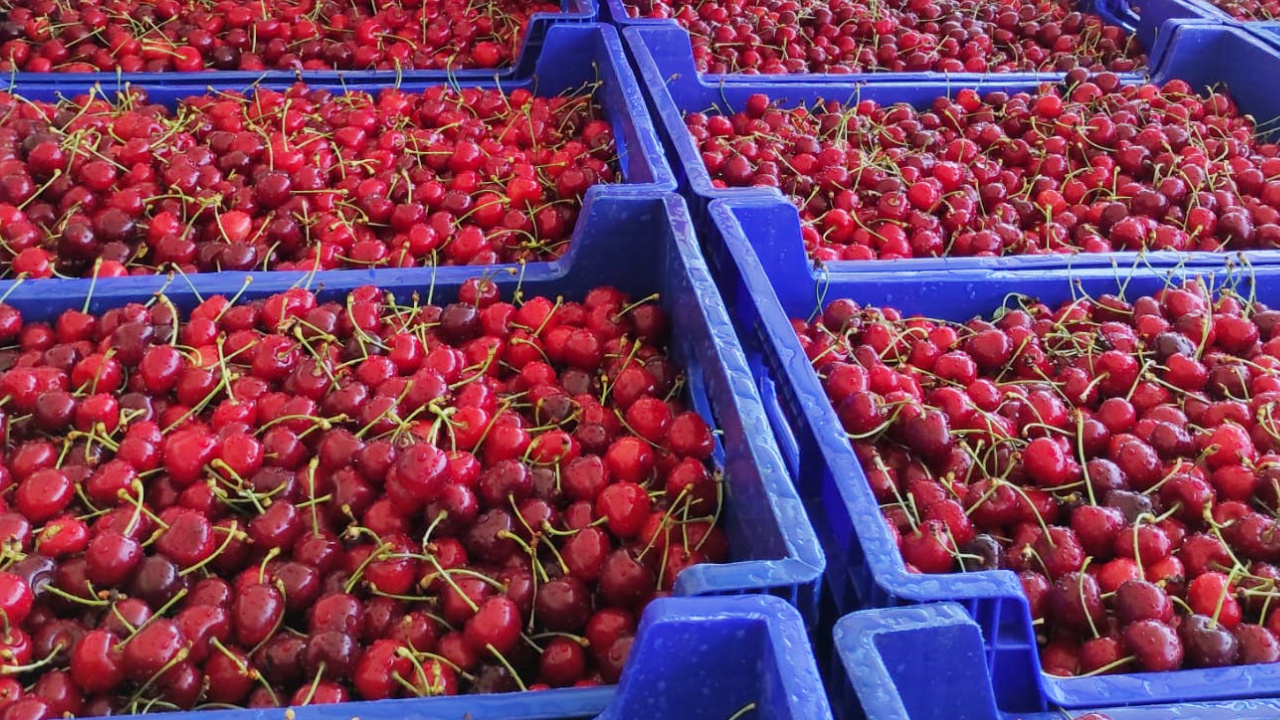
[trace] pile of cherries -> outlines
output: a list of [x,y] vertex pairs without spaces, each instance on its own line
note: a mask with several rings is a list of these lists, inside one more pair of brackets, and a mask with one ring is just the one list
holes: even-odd
[[795,328],[846,430],[909,570],[926,573],[1006,569],[1018,572],[1039,634],[1042,669],[1065,676],[1278,662],[1280,654],[1280,524],[1280,312],[1251,300],[1251,290],[1214,292],[1198,281],[1128,301],[1110,294],[1051,306],[1016,295],[990,318],[957,323],[906,316],[895,310],[834,301],[813,324],[795,321]]
[[0,94],[0,256],[10,274],[83,276],[95,271],[107,277],[176,268],[186,272],[476,264],[554,259],[565,252],[586,190],[593,184],[618,180],[613,132],[593,98],[593,87],[573,96],[537,97],[524,90],[434,87],[416,93],[396,89],[338,94],[299,83],[283,91],[257,89],[246,95],[222,93],[185,98],[174,110],[149,102],[141,91],[128,91],[114,103],[94,94],[52,104]]
[[1280,146],[1257,140],[1253,118],[1241,114],[1230,96],[1219,90],[1198,94],[1184,81],[1174,80],[1163,85],[1123,85],[1116,74],[1072,71],[1061,85],[1044,84],[1032,92],[979,94],[968,88],[919,110],[905,104],[883,106],[867,99],[850,106],[828,101],[809,108],[781,109],[763,95],[751,96],[741,111],[731,115],[688,114],[685,123],[718,187],[773,186],[789,196],[800,210],[805,246],[814,258],[825,261],[950,256],[986,256],[1138,250],[1271,249],[1280,244]]
[[1280,3],[1275,0],[1209,0],[1220,9],[1226,12],[1236,19],[1246,21],[1272,21],[1280,19]]
[[6,443],[0,468],[0,618],[0,719],[21,720],[226,706],[266,707],[616,683],[642,609],[690,565],[728,559],[727,537],[720,527],[720,476],[710,465],[715,439],[704,418],[682,405],[683,376],[667,353],[668,320],[653,298],[633,299],[610,287],[592,289],[579,303],[530,296],[503,302],[491,280],[472,280],[445,306],[396,300],[367,286],[329,303],[300,288],[249,303],[212,296],[183,317],[165,296],[94,315],[70,309],[48,323],[25,320],[14,307],[0,304],[0,389]]
[[535,13],[559,13],[560,3],[534,0],[412,0],[402,3],[382,3],[366,0],[67,0],[6,0],[0,7],[0,72],[193,72],[207,69],[257,71],[386,70],[423,70],[493,68],[512,63],[518,52],[531,19]]
[[1106,24],[1099,16],[1078,11],[1074,0],[1011,0],[996,3],[977,0],[824,0],[820,2],[791,0],[699,0],[691,3],[666,0],[624,0],[631,17],[673,18],[690,33],[695,61],[699,72],[747,74],[897,72],[985,72],[1094,70],[1132,71],[1145,65],[1146,56],[1123,28]]
[[[1247,21],[1273,21],[1280,18],[1280,3],[1275,0],[1207,0],[1213,5],[1238,20]],[[1136,3],[1130,3],[1128,10],[1136,15],[1141,15],[1141,7]]]

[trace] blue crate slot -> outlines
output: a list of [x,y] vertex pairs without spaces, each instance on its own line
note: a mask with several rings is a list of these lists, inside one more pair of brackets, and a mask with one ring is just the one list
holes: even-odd
[[740,336],[785,457],[823,545],[828,563],[826,587],[838,611],[942,601],[958,601],[982,630],[986,661],[998,707],[1007,712],[1033,712],[1054,705],[1072,708],[1280,696],[1280,665],[1256,665],[1213,670],[1185,670],[1163,676],[1144,674],[1065,679],[1042,675],[1029,608],[1014,572],[1002,571],[925,575],[908,573],[836,413],[788,322],[792,318],[811,318],[821,299],[851,298],[860,303],[898,308],[905,313],[962,321],[995,311],[1011,293],[1031,294],[1052,305],[1069,299],[1081,289],[1093,297],[1125,288],[1130,298],[1164,289],[1168,277],[1255,278],[1242,292],[1256,290],[1259,301],[1280,304],[1280,267],[1256,266],[1247,272],[1228,263],[1176,268],[1106,268],[1017,271],[979,269],[912,273],[868,273],[832,271],[820,280],[794,263],[785,264],[786,238],[772,230],[749,202],[715,201],[709,210],[720,232],[708,241],[708,258]]
[[[838,720],[1021,720],[1060,720],[1081,715],[1086,711],[1006,714],[995,707],[991,678],[982,662],[982,632],[959,605],[948,603],[937,604],[862,611],[845,616],[837,622],[833,632],[836,657],[830,668],[832,706]],[[1272,720],[1280,715],[1280,698],[1257,700],[1174,704],[1134,707],[1089,707],[1115,720]],[[1152,677],[1148,683],[1172,682],[1171,678]],[[924,643],[931,649],[926,654],[919,651]]]
[[[769,198],[786,207],[774,211],[770,231],[790,237],[794,247],[779,243],[778,250],[810,266],[801,243],[798,214],[775,188],[715,188],[682,118],[689,112],[732,113],[742,108],[751,95],[762,92],[786,108],[823,100],[850,102],[872,99],[882,104],[905,102],[917,107],[925,106],[937,97],[952,95],[964,88],[1013,92],[1033,90],[1042,80],[1018,75],[986,75],[981,80],[959,81],[858,83],[849,81],[783,82],[771,77],[750,82],[720,83],[698,76],[687,52],[688,34],[671,24],[627,27],[622,33],[649,95],[651,109],[681,191],[687,198],[700,231],[709,227],[707,204],[715,199]],[[1175,21],[1166,35],[1167,51],[1153,80],[1158,83],[1181,78],[1197,88],[1226,85],[1242,110],[1263,122],[1280,116],[1280,99],[1262,78],[1280,75],[1280,49],[1240,28],[1225,27],[1203,21]],[[1135,252],[984,258],[918,258],[898,260],[841,261],[830,265],[843,271],[877,271],[889,266],[902,271],[973,268],[1026,269],[1050,267],[1129,266],[1137,262]],[[1213,253],[1148,252],[1144,256],[1153,263],[1216,262],[1221,255]],[[1280,252],[1264,251],[1254,254],[1257,261],[1280,258]]]
[[[914,82],[936,82],[948,80],[961,83],[979,82],[984,78],[1010,76],[1035,77],[1061,77],[1064,73],[1024,71],[1012,73],[980,73],[904,72],[872,71],[868,72],[844,74],[810,73],[776,74],[701,74],[703,80],[714,83],[753,82],[766,79],[770,82],[790,82],[807,83],[827,81],[854,82],[873,81]],[[1096,14],[1107,24],[1117,26],[1135,35],[1142,50],[1148,52],[1148,64],[1154,67],[1164,46],[1158,42],[1159,26],[1154,24],[1155,20],[1145,21],[1134,14],[1127,14],[1113,5],[1124,0],[1079,0],[1076,7],[1083,12]],[[628,15],[626,0],[600,0],[600,19],[620,27],[667,28],[678,30],[685,42],[666,46],[675,61],[694,68],[692,46],[687,31],[674,19],[633,18]]]
[[[624,185],[602,185],[588,189],[578,225],[574,230],[571,245],[585,232],[581,222],[599,191],[623,189],[651,193],[675,190],[676,184],[634,74],[627,61],[620,38],[613,27],[594,25],[557,25],[547,31],[547,51],[540,56],[535,73],[521,81],[504,81],[494,78],[450,81],[453,86],[495,88],[508,92],[521,88],[545,97],[577,91],[592,83],[600,82],[595,93],[603,115],[612,127]],[[134,82],[110,80],[96,83],[49,76],[44,83],[27,85],[9,90],[31,100],[51,101],[99,90],[110,98],[127,86],[145,89],[152,101],[174,108],[181,99],[214,91],[251,91],[255,87],[283,90],[296,82],[290,78],[279,82],[224,82],[220,76],[202,75],[200,85],[173,84],[156,75]],[[443,84],[442,78],[407,74],[397,83],[366,84],[342,83],[332,80],[308,84],[337,92],[356,91],[376,93],[382,87],[397,86],[403,90],[419,92]]]
[[684,203],[675,195],[631,193],[624,189],[603,189],[583,214],[578,242],[558,261],[503,269],[458,267],[306,273],[294,272],[223,273],[174,277],[144,276],[98,281],[95,288],[89,279],[0,282],[0,296],[11,289],[6,302],[19,309],[27,320],[52,320],[64,309],[80,307],[91,290],[92,312],[148,300],[160,289],[184,312],[211,295],[259,299],[299,285],[315,288],[322,301],[364,285],[375,285],[407,301],[415,292],[438,303],[451,301],[464,280],[482,275],[493,279],[508,298],[518,286],[525,294],[576,299],[599,285],[613,285],[637,298],[658,292],[671,320],[671,356],[686,371],[692,403],[722,435],[715,459],[725,476],[724,526],[731,545],[730,563],[694,565],[678,577],[676,595],[776,594],[800,608],[807,622],[817,619],[817,592],[825,562],[817,538],[785,469],[735,333],[698,246]]
[[[286,82],[301,78],[310,82],[326,83],[345,82],[349,83],[386,82],[398,74],[392,71],[354,70],[295,71],[289,70],[247,71],[204,70],[195,72],[135,73],[104,72],[94,73],[52,73],[14,72],[5,79],[11,84],[21,86],[66,80],[70,83],[84,85],[121,81],[136,83],[159,79],[166,83],[202,86],[212,82],[234,85],[246,85],[257,81]],[[419,76],[434,78],[438,83],[453,79],[464,80],[522,80],[534,73],[543,53],[547,51],[547,35],[556,26],[593,23],[597,20],[599,9],[595,0],[561,0],[561,13],[536,13],[531,17],[513,63],[503,67],[486,69],[430,70],[403,71],[403,77]]]

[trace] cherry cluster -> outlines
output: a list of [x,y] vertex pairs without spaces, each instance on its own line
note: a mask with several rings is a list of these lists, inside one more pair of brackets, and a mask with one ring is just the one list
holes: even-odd
[[1216,6],[1238,20],[1249,21],[1272,21],[1280,19],[1280,3],[1275,0],[1209,0]]
[[1219,90],[1198,94],[1184,81],[1174,80],[1163,85],[1124,85],[1116,74],[1071,72],[1062,86],[1045,84],[1033,92],[979,94],[966,88],[919,111],[905,104],[883,106],[867,99],[849,106],[827,100],[810,108],[781,109],[763,95],[754,95],[733,115],[688,114],[685,123],[718,187],[773,186],[789,196],[800,210],[806,247],[813,258],[825,261],[951,256],[987,256],[1139,250],[1271,249],[1280,244],[1280,146],[1257,139],[1254,119],[1241,114],[1230,96]]
[[1280,594],[1280,361],[1280,313],[1229,287],[1216,294],[1199,281],[1128,301],[1116,296],[1083,297],[1054,307],[1017,295],[990,318],[953,324],[835,300],[813,324],[796,321],[795,328],[847,432],[909,570],[926,573],[1003,569],[1017,571],[1039,629],[1043,670],[1065,676],[1280,662],[1280,616],[1273,602]]
[[1120,27],[1105,24],[1099,16],[1077,11],[1073,0],[1011,0],[997,3],[968,0],[840,0],[813,2],[790,0],[700,0],[696,2],[673,2],[669,0],[624,0],[631,17],[673,18],[690,33],[698,72],[754,74],[896,72],[986,72],[1094,70],[1131,71],[1144,66],[1147,58],[1129,35]]
[[[1247,21],[1273,21],[1280,18],[1280,3],[1273,0],[1208,0],[1209,3],[1238,20]],[[1137,15],[1141,15],[1141,8],[1138,3],[1130,3],[1128,10]]]
[[634,300],[611,287],[596,288],[580,302],[521,296],[504,303],[493,281],[465,282],[454,304],[401,301],[368,286],[329,303],[300,288],[248,303],[210,297],[183,318],[166,296],[95,315],[68,309],[51,324],[24,320],[14,307],[0,303],[0,389],[5,437],[0,490],[0,720],[20,720],[226,706],[264,707],[616,683],[644,605],[669,591],[685,566],[728,559],[727,537],[720,526],[720,476],[710,465],[715,437],[705,420],[682,404],[683,376],[666,352],[668,321],[653,297]]
[[299,83],[284,91],[258,89],[246,95],[227,93],[188,97],[171,110],[131,90],[113,102],[93,94],[57,103],[35,103],[0,93],[0,257],[13,273],[32,277],[143,274],[174,268],[187,272],[264,269],[303,270],[361,267],[478,264],[552,259],[564,254],[586,190],[593,184],[617,180],[614,136],[588,88],[580,94],[539,98],[524,90],[434,87],[418,93],[396,89],[338,94]]
[[558,2],[517,0],[411,0],[401,3],[381,3],[365,0],[56,0],[5,0],[0,6],[0,72],[193,72],[207,69],[256,71],[387,70],[452,70],[499,67],[513,62],[533,14],[561,12]]

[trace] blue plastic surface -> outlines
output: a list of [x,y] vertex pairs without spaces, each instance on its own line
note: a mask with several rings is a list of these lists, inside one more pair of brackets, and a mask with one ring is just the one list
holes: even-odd
[[1198,19],[1242,28],[1263,38],[1266,42],[1280,46],[1280,19],[1238,19],[1207,0],[1100,0],[1108,5],[1110,14],[1116,18],[1121,26],[1127,28],[1137,28],[1137,36],[1140,42],[1149,37],[1150,29],[1163,27],[1167,21],[1182,19]]
[[1134,32],[1140,44],[1149,48],[1160,33],[1170,28],[1169,21],[1178,20],[1204,20],[1222,24],[1237,25],[1238,21],[1206,0],[1100,0],[1101,9],[1119,25]]
[[[463,280],[482,275],[492,278],[508,298],[518,286],[526,294],[573,299],[600,285],[613,285],[637,298],[658,292],[671,320],[673,358],[686,372],[691,404],[722,434],[715,461],[724,469],[725,509],[722,517],[731,547],[731,563],[695,565],[682,573],[675,584],[676,595],[776,594],[795,604],[810,623],[816,618],[817,592],[825,562],[817,538],[785,470],[728,315],[701,255],[683,201],[673,194],[639,194],[607,188],[584,210],[579,241],[558,261],[503,269],[464,267],[318,272],[219,273],[179,277],[143,276],[99,281],[92,292],[92,311],[98,312],[130,302],[146,302],[161,288],[179,309],[186,310],[213,294],[259,299],[301,284],[315,289],[322,300],[364,285],[376,285],[407,301],[414,293],[438,303],[452,301]],[[19,309],[27,320],[53,319],[63,308],[81,308],[92,281],[76,279],[0,282],[0,296],[11,289],[6,302]]]
[[[994,312],[1012,292],[1034,295],[1051,304],[1071,298],[1076,287],[1094,296],[1126,286],[1130,298],[1162,289],[1168,276],[1227,271],[1227,265],[1165,269],[1149,268],[1019,271],[980,270],[903,273],[830,272],[820,281],[796,264],[782,262],[790,238],[774,230],[748,202],[716,201],[709,210],[720,233],[707,239],[707,257],[735,324],[798,489],[823,544],[828,564],[826,587],[838,612],[946,600],[960,602],[983,630],[985,658],[1000,709],[1009,712],[1043,711],[1050,704],[1072,708],[1112,705],[1280,696],[1280,664],[1183,671],[1162,676],[1150,674],[1063,679],[1042,675],[1029,608],[1015,574],[1006,570],[926,576],[908,573],[841,424],[789,323],[790,318],[810,318],[823,299],[851,298],[859,302],[958,321]],[[1280,304],[1280,267],[1254,267],[1258,300]]]
[[[1061,77],[1064,73],[1024,71],[1013,73],[968,73],[917,72],[897,73],[878,71],[846,74],[803,73],[762,75],[741,73],[723,74],[704,74],[700,76],[704,81],[714,83],[755,82],[766,78],[768,82],[788,82],[808,83],[836,80],[842,82],[932,82],[975,83],[992,76],[1004,77],[1009,76],[1052,78]],[[621,28],[639,27],[678,30],[685,41],[667,46],[666,51],[675,62],[694,68],[692,48],[688,33],[674,19],[630,18],[627,13],[625,0],[599,0],[600,18]],[[1106,24],[1118,26],[1136,35],[1140,47],[1148,53],[1148,62],[1152,67],[1157,63],[1163,46],[1156,42],[1159,27],[1147,24],[1134,14],[1119,13],[1113,4],[1124,0],[1081,0],[1076,4],[1082,11],[1098,15]]]
[[[939,604],[861,611],[838,620],[833,631],[836,657],[830,668],[832,708],[838,720],[1059,720],[1079,716],[1084,711],[1002,714],[995,706],[989,674],[983,661],[982,632],[958,604]],[[1280,715],[1280,699],[1190,703],[1135,707],[1091,707],[1115,720],[1273,720]],[[930,652],[919,652],[926,642]]]
[[[598,192],[620,188],[650,194],[675,190],[676,184],[634,74],[626,58],[617,30],[604,25],[558,25],[547,30],[546,44],[532,75],[520,81],[504,81],[494,78],[454,79],[451,86],[498,88],[508,93],[522,88],[546,97],[581,90],[588,84],[599,82],[595,97],[614,134],[620,168],[625,185],[601,185],[588,190],[580,217],[585,217]],[[224,81],[223,76],[201,75],[202,85],[172,84],[156,74],[128,85],[145,89],[152,101],[174,107],[180,99],[213,91],[245,91],[257,86],[281,90],[293,85],[294,79],[267,83]],[[60,96],[73,97],[97,86],[110,97],[126,85],[113,79],[96,84],[49,75],[46,82],[19,87],[17,93],[30,100],[56,101]],[[324,87],[340,93],[349,90],[374,92],[392,83],[369,84],[329,82],[310,82],[311,87]],[[406,74],[397,85],[407,91],[418,91],[443,84],[441,79]],[[583,232],[581,224],[574,231],[571,246]]]
[[[287,70],[255,71],[234,71],[206,70],[197,72],[137,73],[102,72],[98,73],[51,73],[17,72],[4,77],[7,83],[17,87],[63,79],[84,86],[99,82],[147,82],[159,79],[165,83],[202,86],[211,82],[246,85],[256,82],[287,82],[301,78],[309,82],[330,83],[339,82],[356,83],[373,82],[384,83],[398,74],[392,71],[350,70],[311,71],[296,72]],[[418,70],[399,73],[406,78],[425,79],[434,78],[436,82],[455,79],[461,80],[526,79],[532,74],[545,48],[546,37],[551,28],[561,25],[595,23],[599,11],[596,0],[561,0],[562,11],[558,13],[536,13],[531,17],[513,64],[495,69]]]
[[[798,214],[775,188],[714,188],[696,145],[685,128],[683,117],[688,112],[736,112],[752,94],[763,92],[786,108],[822,100],[849,102],[871,99],[883,104],[906,102],[918,107],[967,87],[988,91],[1032,91],[1040,81],[1017,75],[988,75],[981,81],[856,83],[847,81],[811,82],[780,82],[772,78],[739,83],[716,83],[696,75],[691,58],[678,50],[688,45],[687,33],[670,24],[628,27],[622,32],[648,95],[660,135],[682,193],[687,197],[700,231],[708,228],[707,204],[714,199],[754,198],[783,205],[767,222],[778,224],[771,230],[791,238],[791,244],[778,244],[777,250],[809,266],[801,241]],[[1199,88],[1226,85],[1242,110],[1263,122],[1280,116],[1280,97],[1266,78],[1280,77],[1280,49],[1242,29],[1195,21],[1173,21],[1163,61],[1153,78],[1157,83],[1180,78]],[[888,267],[903,271],[982,267],[997,269],[1133,265],[1137,253],[1110,253],[987,258],[918,258],[901,260],[843,261],[829,264],[844,271],[880,271]],[[1218,262],[1221,254],[1154,252],[1144,254],[1151,263]],[[1255,260],[1280,259],[1280,251],[1255,252]]]
[[1149,38],[1151,30],[1161,28],[1168,20],[1187,19],[1201,19],[1241,27],[1261,33],[1271,42],[1280,42],[1280,21],[1261,19],[1238,19],[1208,0],[1101,0],[1123,28],[1137,28],[1137,37],[1141,43]]
[[1265,38],[1268,42],[1280,44],[1280,21],[1263,21],[1251,22],[1244,25],[1247,29],[1260,35]]

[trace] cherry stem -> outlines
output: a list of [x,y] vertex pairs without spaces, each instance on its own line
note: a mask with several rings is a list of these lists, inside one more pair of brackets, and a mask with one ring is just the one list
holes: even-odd
[[1211,618],[1211,627],[1216,628],[1218,624],[1219,617],[1232,584],[1235,580],[1237,573],[1237,568],[1232,568],[1217,600],[1214,612]]
[[[458,595],[469,607],[474,612],[478,612],[479,606],[457,584],[434,556],[428,556],[428,560],[436,569],[437,573]],[[423,586],[425,587],[430,580],[432,576],[423,577]]]
[[1106,674],[1135,660],[1136,656],[1129,655],[1088,672],[1075,676],[1078,677],[1091,677]]
[[127,704],[129,706],[136,704],[139,700],[143,698],[144,694],[154,682],[174,667],[185,661],[190,653],[189,647],[183,647],[159,670],[153,675],[136,691]]
[[65,600],[89,606],[105,606],[112,605],[111,601],[103,599],[85,598],[67,592],[57,587],[52,583],[49,583],[44,586],[43,590],[48,592]]
[[326,662],[320,661],[317,671],[306,695],[298,705],[305,706],[309,705],[317,690],[326,668]]
[[185,569],[179,571],[179,576],[184,576],[197,571],[211,562],[227,549],[234,540],[241,539],[246,536],[238,530],[239,520],[232,520],[232,526],[226,532],[227,536],[218,548],[207,557]]
[[379,553],[384,552],[391,549],[392,545],[384,543],[366,556],[348,581],[345,587],[345,592],[350,594],[358,584],[368,566],[379,558]]
[[24,665],[0,665],[0,676],[16,675],[40,668],[51,664],[59,653],[65,648],[59,643],[47,656],[40,660]]
[[491,644],[487,644],[486,647],[509,672],[517,684],[521,691],[527,691],[528,688],[519,675],[502,654]]

